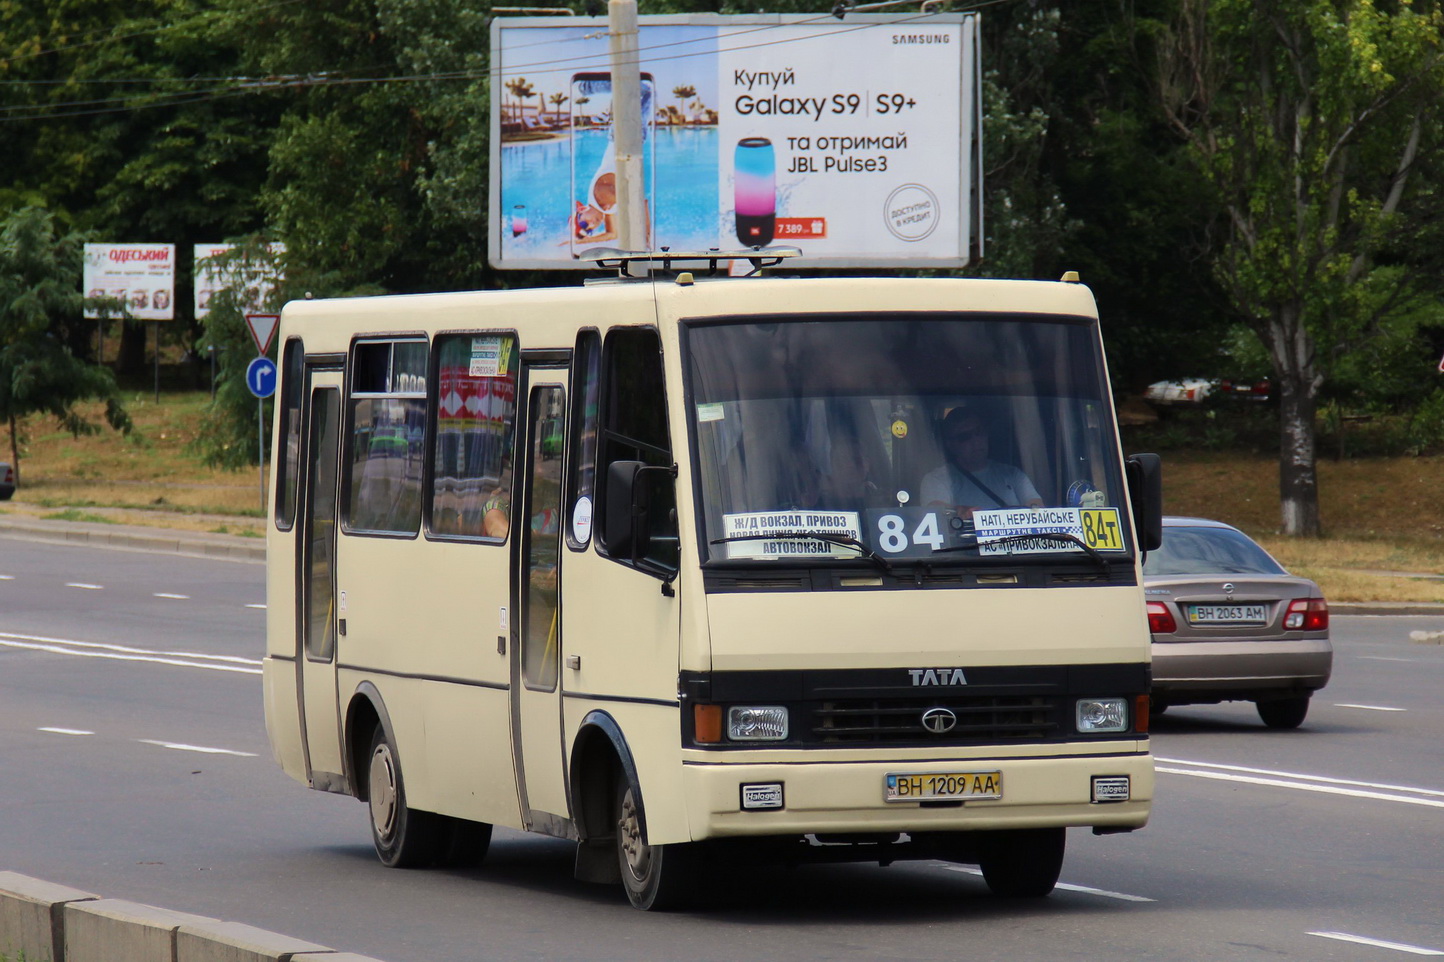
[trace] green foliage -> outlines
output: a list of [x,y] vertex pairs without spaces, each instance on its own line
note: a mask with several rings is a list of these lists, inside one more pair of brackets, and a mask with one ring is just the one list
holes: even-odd
[[9,425],[12,460],[18,480],[20,474],[18,420],[33,414],[51,414],[72,435],[97,432],[99,428],[75,411],[76,403],[97,398],[106,402],[105,419],[112,428],[129,433],[132,424],[121,403],[114,377],[108,369],[76,358],[61,335],[65,326],[78,321],[87,302],[80,292],[81,238],[73,233],[57,236],[52,215],[32,206],[9,215],[0,226],[0,417]]
[[1368,0],[1270,0],[1184,0],[1158,47],[1160,97],[1174,130],[1187,142],[1186,157],[1212,194],[1218,234],[1210,253],[1211,272],[1234,314],[1254,331],[1269,355],[1282,402],[1280,463],[1286,534],[1319,534],[1314,419],[1320,388],[1338,368],[1346,376],[1367,344],[1381,351],[1410,339],[1420,324],[1441,321],[1436,285],[1421,284],[1418,267],[1438,268],[1440,255],[1404,244],[1414,224],[1435,222],[1444,211],[1438,187],[1444,138],[1440,91],[1444,88],[1443,13],[1436,2],[1379,6]]
[[[1124,393],[1169,376],[1256,376],[1298,359],[1291,376],[1321,403],[1397,423],[1430,421],[1409,414],[1435,391],[1433,364],[1444,348],[1439,278],[1444,271],[1444,124],[1440,117],[1440,0],[1209,0],[1082,0],[1073,4],[995,4],[982,9],[986,255],[973,274],[1050,278],[1076,268],[1099,299],[1114,386]],[[257,5],[246,0],[50,0],[0,10],[1,79],[0,116],[7,161],[0,171],[0,212],[44,205],[63,226],[92,230],[103,240],[176,242],[184,260],[191,244],[241,237],[284,241],[286,281],[273,306],[291,297],[574,283],[574,274],[491,271],[486,263],[490,97],[560,111],[565,95],[541,68],[514,89],[489,89],[489,5],[443,0],[315,0]],[[204,328],[184,317],[188,281],[183,270],[177,295],[183,319],[161,333],[197,347],[219,346],[220,390],[200,449],[213,464],[245,464],[255,459],[255,404],[241,378],[253,351],[237,305],[220,298]],[[755,12],[755,4],[644,0],[640,13]],[[75,311],[53,315],[50,332],[82,357],[93,331]],[[816,0],[773,0],[770,12],[825,14]],[[1276,336],[1286,317],[1298,317],[1293,341]],[[688,110],[691,94],[677,87],[669,108]],[[1224,435],[1200,424],[1212,444]]]

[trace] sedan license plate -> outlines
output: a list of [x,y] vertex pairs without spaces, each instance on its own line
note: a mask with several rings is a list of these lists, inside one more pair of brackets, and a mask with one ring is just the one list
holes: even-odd
[[981,772],[932,773],[920,774],[889,774],[885,776],[885,802],[902,802],[963,799],[998,799],[1002,797],[1001,771]]
[[1266,605],[1187,605],[1188,622],[1193,625],[1263,625],[1267,623]]

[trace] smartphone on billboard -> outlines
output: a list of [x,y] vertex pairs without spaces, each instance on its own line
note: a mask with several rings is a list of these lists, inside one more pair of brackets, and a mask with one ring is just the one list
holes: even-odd
[[[574,258],[589,247],[616,246],[617,237],[616,212],[617,185],[614,132],[612,121],[612,81],[610,72],[584,72],[572,75],[569,94],[571,107],[570,176],[568,235],[571,254]],[[640,78],[643,149],[643,192],[646,206],[644,217],[647,233],[645,245],[650,247],[653,230],[653,208],[655,100],[654,80],[651,74],[642,72]]]
[[734,199],[737,237],[744,247],[765,246],[771,243],[775,235],[776,200],[775,152],[771,140],[763,137],[746,137],[738,142],[734,155]]

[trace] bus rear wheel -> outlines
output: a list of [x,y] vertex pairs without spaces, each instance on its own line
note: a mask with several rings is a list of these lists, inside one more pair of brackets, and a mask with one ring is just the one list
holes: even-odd
[[443,823],[437,815],[407,808],[403,777],[395,749],[383,728],[378,725],[373,735],[368,766],[368,801],[374,846],[380,861],[389,867],[411,867],[432,864],[441,853]]
[[638,909],[660,911],[685,907],[694,896],[698,877],[697,853],[694,846],[686,844],[650,845],[645,841],[639,791],[624,777],[618,784],[615,812],[617,855],[624,888],[631,904]]
[[1060,874],[1066,845],[1066,830],[1062,828],[1019,829],[988,832],[979,840],[978,863],[986,883],[994,895],[1006,898],[1041,898],[1053,892]]

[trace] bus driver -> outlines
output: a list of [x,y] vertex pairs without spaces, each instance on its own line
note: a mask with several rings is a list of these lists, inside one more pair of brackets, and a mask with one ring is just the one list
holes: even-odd
[[974,509],[1041,507],[1042,499],[1027,475],[1019,468],[989,459],[988,427],[978,414],[963,407],[950,410],[943,422],[941,433],[946,462],[923,477],[920,496],[924,504],[958,511],[960,517],[971,519]]

